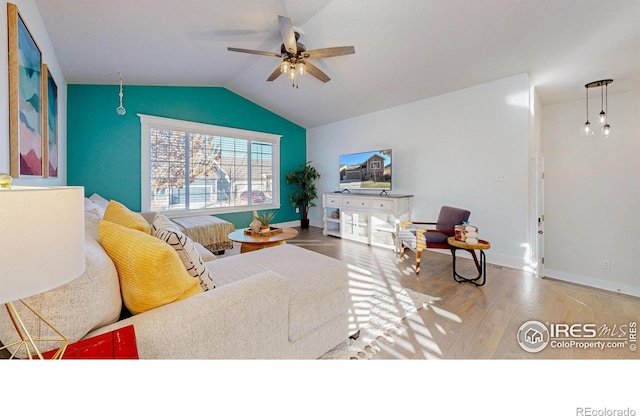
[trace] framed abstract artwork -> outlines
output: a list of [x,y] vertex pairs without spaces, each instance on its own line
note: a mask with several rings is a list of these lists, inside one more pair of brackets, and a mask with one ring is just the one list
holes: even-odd
[[44,147],[42,129],[43,120],[42,113],[42,56],[40,50],[22,18],[15,4],[7,3],[9,60],[9,123],[10,145],[10,174],[14,177],[43,177],[43,151]]
[[43,97],[42,101],[43,119],[43,140],[44,144],[43,173],[43,177],[58,178],[58,107],[57,100],[58,92],[56,83],[48,69],[48,65],[42,64],[42,93]]

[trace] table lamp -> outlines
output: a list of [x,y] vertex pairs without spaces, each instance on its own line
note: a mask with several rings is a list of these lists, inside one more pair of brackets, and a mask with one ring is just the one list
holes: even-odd
[[[0,305],[4,305],[17,334],[18,341],[3,339],[5,346],[0,349],[14,349],[11,359],[23,348],[30,359],[35,355],[42,359],[42,354],[36,343],[41,342],[59,342],[63,343],[53,357],[61,359],[68,344],[68,339],[23,299],[48,291],[71,281],[80,276],[85,269],[84,248],[84,189],[80,187],[40,187],[10,186],[10,176],[0,173]],[[34,338],[19,313],[14,302],[19,302],[27,309],[19,308],[28,313],[32,313],[60,337]]]

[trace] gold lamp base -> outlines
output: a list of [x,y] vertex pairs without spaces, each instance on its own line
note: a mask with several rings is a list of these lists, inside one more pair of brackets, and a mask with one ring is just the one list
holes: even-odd
[[31,359],[36,355],[41,359],[45,359],[35,342],[62,342],[62,344],[50,359],[61,359],[69,343],[68,339],[56,328],[47,320],[23,300],[18,301],[23,304],[26,308],[57,334],[59,335],[59,338],[33,338],[24,324],[13,302],[5,303],[5,307],[15,329],[19,336],[20,340],[1,347],[0,351],[14,347],[16,347],[14,351],[9,358],[12,360],[23,347],[28,358]]

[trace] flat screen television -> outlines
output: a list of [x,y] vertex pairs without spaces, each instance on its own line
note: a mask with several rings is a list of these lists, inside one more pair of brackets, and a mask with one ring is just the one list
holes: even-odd
[[386,191],[392,189],[392,149],[380,150],[339,155],[340,176],[340,190],[371,190]]

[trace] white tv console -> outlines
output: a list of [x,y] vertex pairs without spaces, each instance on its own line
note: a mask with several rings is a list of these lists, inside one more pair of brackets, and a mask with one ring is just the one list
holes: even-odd
[[322,197],[323,209],[323,234],[347,239],[396,250],[395,236],[401,221],[410,221],[413,195],[383,195],[348,193],[323,193]]

